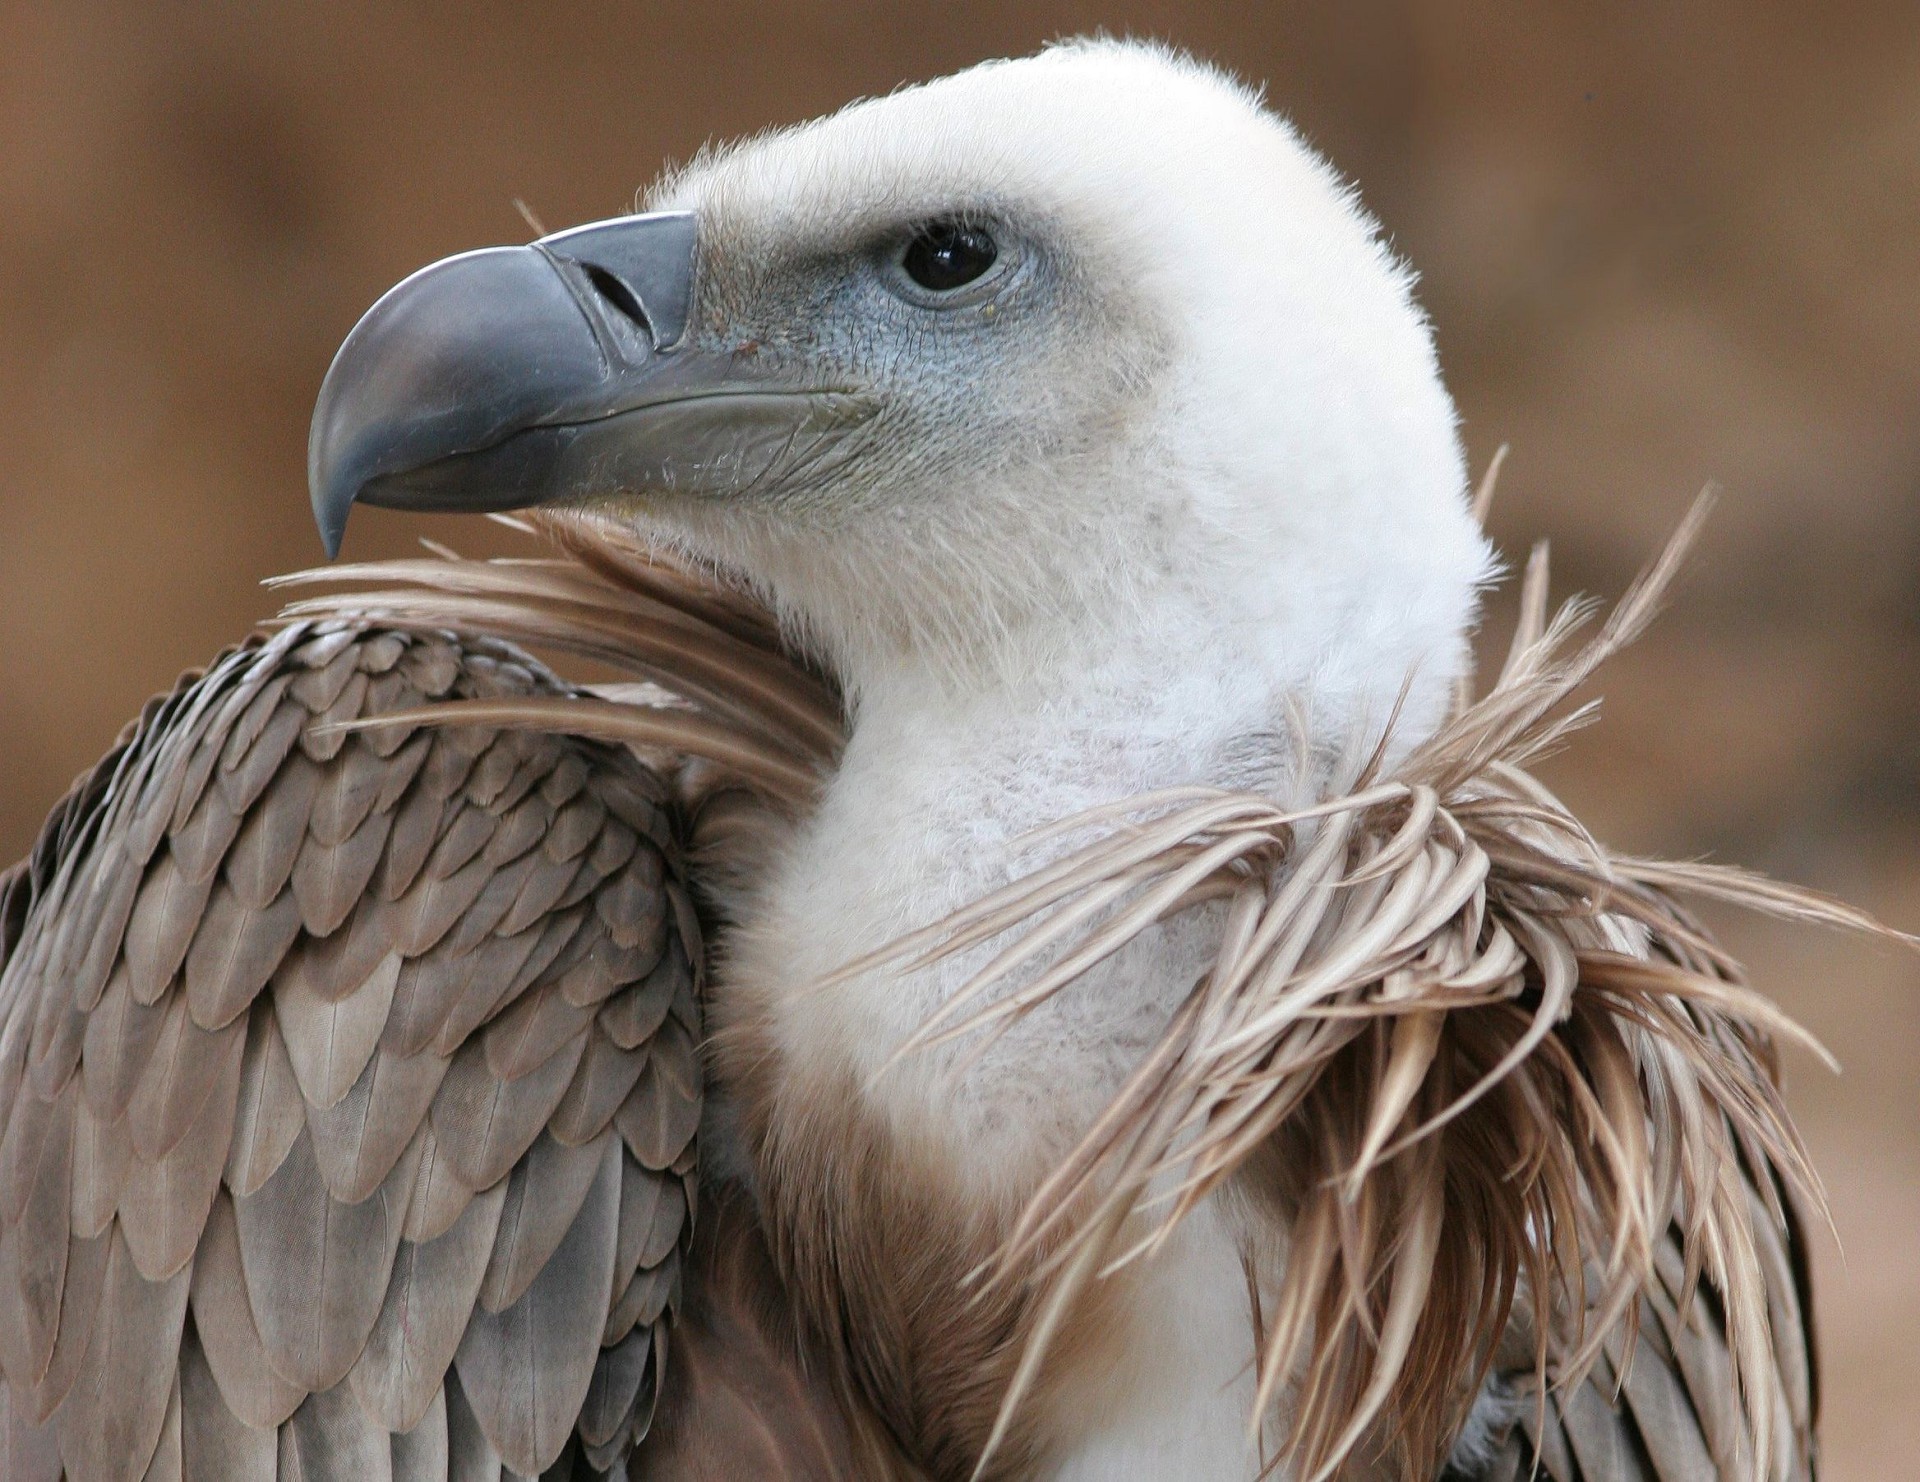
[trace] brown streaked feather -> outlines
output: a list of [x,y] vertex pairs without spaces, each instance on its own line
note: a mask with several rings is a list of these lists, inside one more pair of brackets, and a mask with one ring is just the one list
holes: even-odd
[[[453,805],[453,811],[440,834],[427,863],[432,876],[443,879],[451,876],[478,856],[492,836],[497,824],[495,817],[483,806],[462,802]],[[491,748],[484,755],[493,755]]]
[[392,775],[397,769],[361,744],[344,747],[335,766],[328,768],[314,800],[306,825],[311,841],[323,848],[335,848],[353,837],[368,820],[384,790],[394,782],[404,789],[407,780]]
[[[422,786],[444,802],[463,790],[479,757],[489,749],[497,738],[497,732],[484,727],[461,726],[444,731],[437,739],[435,747],[422,768]],[[435,697],[443,699],[470,698],[475,687],[471,663],[470,659],[462,666],[460,687]]]
[[308,1134],[303,1132],[273,1177],[235,1206],[248,1299],[270,1360],[278,1372],[309,1391],[327,1389],[343,1379],[357,1357],[381,1307],[399,1241],[414,1168],[398,1166],[378,1193],[357,1206],[333,1202],[320,1173]]
[[147,1282],[137,1270],[123,1238],[113,1234],[94,1327],[73,1385],[56,1414],[61,1450],[70,1482],[138,1482],[153,1454],[169,1408],[188,1295],[188,1274],[184,1269],[161,1283]]
[[168,1016],[164,1004],[143,1004],[132,997],[132,982],[124,968],[114,970],[95,1009],[86,1016],[86,1035],[81,1046],[81,1071],[86,1088],[86,1103],[103,1121],[116,1121],[125,1112]]
[[480,1290],[479,1301],[484,1310],[496,1314],[518,1300],[545,1265],[574,1222],[606,1157],[608,1140],[570,1148],[543,1133],[509,1177],[493,1250]]
[[311,1107],[328,1108],[336,1106],[357,1081],[374,1053],[386,1024],[403,959],[398,952],[389,952],[358,990],[328,1001],[312,991],[305,974],[288,974],[275,982],[274,1003],[280,1031],[302,1093]]
[[200,1353],[222,1394],[224,1407],[247,1426],[271,1432],[299,1406],[306,1391],[276,1371],[259,1336],[243,1271],[238,1230],[231,1200],[223,1190],[217,1200],[196,1257],[190,1290],[190,1300]]
[[392,1447],[390,1434],[364,1413],[347,1386],[311,1394],[283,1428],[283,1436],[291,1436],[302,1478],[365,1482],[392,1482]]
[[111,1233],[103,1233],[95,1238],[71,1240],[62,1297],[60,1332],[44,1374],[31,1389],[16,1392],[16,1404],[38,1424],[47,1420],[69,1395],[91,1342],[104,1291],[108,1260],[112,1247]]
[[256,911],[244,905],[226,881],[216,881],[184,963],[185,996],[195,1024],[208,1031],[222,1029],[247,1010],[292,946],[301,928],[299,904],[291,891],[283,891],[267,908]]
[[242,1059],[242,1075],[224,1181],[235,1198],[250,1195],[273,1175],[306,1125],[306,1107],[271,1004],[262,1002],[249,1016],[246,1047]]
[[484,1433],[458,1381],[456,1372],[450,1370],[444,1387],[449,1461],[448,1482],[500,1482],[502,1475],[501,1460]]
[[[0,1149],[4,1149],[11,1130],[12,1113],[21,1102],[19,1091],[27,1073],[26,1063],[31,1041],[33,1015],[23,1010],[12,1015],[0,1031],[0,1098]],[[23,1001],[33,1001],[40,991],[37,979],[24,967],[18,975],[16,990]],[[23,872],[15,871],[12,876],[17,883]]]
[[457,952],[444,940],[425,956],[409,961],[397,988],[395,1008],[389,1022],[386,1045],[398,1053],[413,1054],[431,1045],[442,1058],[450,1055],[503,1004],[512,1002],[564,946],[580,921],[577,917],[567,920],[554,920],[513,937],[492,936],[467,952]]
[[[445,797],[437,794],[428,785],[419,785],[406,792],[394,809],[394,824],[390,834],[382,873],[375,882],[382,899],[393,900],[405,894],[424,866],[436,842],[446,806]],[[412,743],[422,746],[424,755],[432,755],[430,737],[420,736]],[[368,745],[376,744],[382,732],[367,732]]]
[[[304,662],[302,671],[290,681],[291,698],[297,700],[311,716],[325,713],[331,708],[358,668],[350,636],[344,642],[334,633],[315,640],[302,655]],[[238,765],[250,741],[245,727],[237,731],[228,756],[223,757],[223,764],[228,770]],[[266,717],[254,728],[255,734],[265,727]],[[332,655],[323,658],[323,654],[330,646]]]
[[313,1135],[315,1156],[332,1198],[352,1205],[372,1195],[420,1132],[427,1111],[449,1066],[446,1059],[430,1054],[401,1057],[377,1050],[348,1094],[332,1108],[308,1107],[307,1124]]
[[181,1441],[181,1398],[179,1378],[176,1373],[158,1441],[143,1477],[143,1482],[182,1482],[183,1464]]
[[[523,932],[568,901],[587,872],[571,860],[557,862],[550,860],[542,853],[529,853],[524,857],[525,875],[503,913],[491,928],[504,936]],[[657,874],[652,889],[640,902],[642,920],[647,904],[658,900],[661,893]],[[649,851],[648,858],[657,862],[657,857]],[[492,840],[486,853],[492,854]]]
[[196,1327],[190,1323],[182,1345],[180,1373],[182,1471],[185,1479],[222,1478],[237,1482],[275,1482],[277,1466],[277,1439],[275,1427],[256,1428],[245,1423],[232,1413],[199,1344]]
[[184,1137],[215,1088],[223,1082],[228,1060],[236,1067],[245,1042],[244,1026],[233,1022],[217,1032],[201,1029],[191,1018],[185,993],[171,994],[160,1032],[126,1108],[134,1151],[144,1160],[157,1161],[167,1155]]
[[0,1143],[0,1230],[17,1226],[37,1178],[50,1127],[55,1119],[56,1102],[35,1096],[30,1081],[18,1090],[4,1141]]
[[679,1313],[685,1294],[685,1270],[677,1253],[667,1257],[651,1271],[637,1271],[622,1289],[607,1318],[607,1327],[601,1329],[601,1344],[615,1344],[636,1328],[652,1328],[663,1313]]
[[[518,771],[526,736],[500,731],[489,746],[478,757],[468,775],[464,790],[468,801],[484,811],[488,821],[486,837],[490,838],[504,809],[497,809],[492,806],[500,799]],[[400,716],[386,718],[385,724],[401,723],[404,713]],[[489,686],[482,686],[482,695],[486,697]]]
[[[564,753],[551,774],[539,785],[540,794],[557,810],[564,808],[581,798],[589,774],[578,755]],[[563,848],[558,841],[561,836],[557,831],[542,847],[553,858],[564,858],[567,848],[576,853],[592,842],[592,834],[568,834],[567,839],[578,841]]]
[[444,1390],[436,1388],[425,1413],[410,1429],[392,1434],[391,1453],[394,1482],[446,1482],[449,1466],[449,1440],[446,1419]]
[[[315,663],[316,643],[309,643],[300,648],[286,672],[270,675],[263,683],[237,685],[220,708],[228,713],[224,736],[217,727],[197,732],[183,731],[182,736],[197,741],[198,757],[194,766],[182,769],[177,762],[160,773],[157,787],[162,801],[171,789],[177,801],[163,803],[173,814],[171,827],[178,828],[197,802],[194,794],[204,787],[204,780],[189,783],[194,771],[209,759],[217,760],[223,771],[230,771],[239,766],[271,723],[287,709],[281,702],[295,679],[304,679]],[[285,746],[293,744],[289,735]]]
[[617,1270],[615,1285],[621,1292],[610,1312],[602,1334],[602,1346],[620,1342],[637,1327],[651,1327],[669,1307],[677,1307],[683,1294],[684,1268],[676,1253],[659,1266],[647,1271],[636,1271],[622,1287]]
[[56,1096],[77,1067],[85,1034],[85,1013],[76,1007],[61,1004],[61,995],[53,985],[44,985],[40,997],[42,1012],[36,1016],[32,1041],[28,1049],[29,1087],[36,1095],[49,1098]]
[[168,836],[169,848],[177,866],[189,881],[197,882],[212,876],[224,859],[238,832],[242,819],[217,790],[203,794],[186,823],[171,830]]
[[657,966],[664,949],[667,925],[665,912],[660,910],[644,932],[633,935],[630,945],[601,943],[574,960],[558,980],[558,986],[569,1002],[582,1008],[595,1009],[619,989],[643,979]]
[[69,1255],[69,1213],[71,1202],[72,1152],[77,1096],[59,1097],[45,1137],[39,1167],[16,1227],[9,1232],[9,1259],[4,1263],[8,1281],[0,1298],[17,1304],[23,1381],[40,1378],[50,1360],[58,1330]]
[[516,1301],[496,1314],[481,1308],[473,1314],[454,1359],[462,1385],[489,1441],[511,1469],[532,1475],[553,1464],[573,1432],[600,1350],[600,1326],[609,1301],[619,1205],[620,1157],[616,1141],[606,1140],[591,1187],[574,1220],[552,1256]]
[[[404,959],[396,982],[394,999],[381,1044],[388,1052],[405,1056],[414,1056],[432,1044],[454,1007],[474,983],[485,958],[484,950],[457,954],[441,944],[422,956]],[[539,933],[533,933],[532,940],[508,939],[530,950]],[[483,991],[492,997],[491,984],[483,984]]]
[[116,965],[125,966],[120,949],[124,929],[138,895],[139,877],[126,852],[109,840],[102,850],[103,857],[96,869],[96,887],[77,902],[76,917],[84,909],[94,919],[79,935],[85,951],[71,978],[74,1005],[86,1009],[99,995]]
[[653,1205],[650,1219],[638,1251],[638,1263],[643,1268],[658,1267],[676,1247],[689,1220],[690,1210],[687,1195],[679,1179],[662,1179],[658,1200]]
[[319,769],[303,757],[293,757],[280,777],[271,779],[275,784],[271,795],[250,813],[225,861],[224,875],[239,901],[250,910],[265,911],[286,888],[305,836],[306,820],[322,774]]
[[392,821],[392,814],[374,814],[363,821],[355,832],[336,844],[323,843],[310,832],[302,844],[291,874],[293,893],[299,905],[303,924],[311,937],[323,938],[335,932],[362,898],[380,862]]
[[149,1005],[157,1000],[181,966],[194,929],[205,905],[213,881],[210,875],[197,882],[189,881],[175,864],[169,851],[158,856],[143,882],[125,933],[124,951],[135,1001]]
[[132,1154],[132,1143],[124,1118],[105,1122],[94,1114],[82,1097],[76,1111],[70,1217],[74,1236],[88,1240],[103,1231],[114,1215]]
[[484,1045],[471,1040],[458,1052],[429,1114],[440,1146],[457,1176],[471,1188],[486,1188],[502,1177],[528,1150],[564,1096],[584,1049],[584,1032],[533,1071],[511,1083],[497,1078],[487,1066]]
[[138,1268],[149,1280],[163,1280],[184,1267],[191,1259],[216,1192],[227,1155],[227,1137],[233,1121],[244,1042],[238,1022],[223,1032],[227,1045],[222,1057],[204,1068],[211,1085],[192,1124],[165,1155],[153,1162],[141,1157],[136,1136],[118,1207],[119,1225]]
[[503,867],[494,868],[483,850],[471,863],[491,870],[487,883],[436,945],[455,955],[466,955],[492,935],[512,936],[529,923],[507,924],[505,918],[535,868],[532,858],[515,859]]
[[394,948],[391,910],[384,901],[364,899],[350,921],[325,938],[302,937],[280,965],[277,975],[284,981],[299,980],[299,993],[333,1003],[360,989],[385,965]]
[[[625,1050],[632,1050],[648,1042],[666,1018],[679,986],[674,972],[657,970],[638,985],[614,996],[600,1012],[596,1020],[615,1045]],[[684,960],[679,966],[684,971]]]
[[[497,868],[516,860],[540,843],[548,834],[554,819],[554,809],[543,797],[535,794],[523,798],[508,811],[484,847],[486,859]],[[544,767],[540,772],[551,771]]]
[[365,1409],[395,1433],[411,1429],[439,1392],[478,1297],[496,1239],[507,1190],[504,1183],[474,1198],[448,1230],[423,1244],[406,1239],[402,1244],[379,1318],[349,1378]]
[[603,879],[610,876],[630,859],[638,846],[638,839],[634,830],[621,819],[611,819],[604,824],[600,835],[587,855],[588,864],[594,879]]
[[349,738],[340,728],[360,715],[370,682],[366,674],[355,671],[327,708],[313,712],[312,723],[301,728],[297,737],[299,748],[315,762],[330,762],[337,756]]
[[636,854],[594,894],[594,906],[613,940],[623,948],[645,951],[658,939],[661,923],[662,872],[658,856],[649,851]]
[[569,1002],[556,982],[539,987],[499,1014],[479,1035],[489,1071],[502,1082],[516,1081],[548,1063],[561,1049],[584,1035],[594,1016],[592,1007],[581,1008]]
[[566,799],[556,814],[543,842],[543,851],[552,861],[561,862],[580,857],[597,838],[605,820],[605,808],[589,794],[577,794]]
[[[414,1186],[408,1204],[404,1238],[416,1242],[433,1240],[450,1228],[466,1209],[476,1193],[458,1177],[429,1120],[419,1131],[419,1159]],[[495,1186],[504,1189],[504,1182]]]
[[654,1334],[639,1329],[600,1355],[581,1412],[577,1435],[596,1466],[608,1466],[613,1456],[643,1437],[651,1422],[654,1404],[641,1402],[641,1386],[650,1384],[655,1362]]
[[[613,1282],[614,1289],[623,1291],[642,1269],[642,1255],[657,1221],[663,1218],[660,1208],[667,1198],[672,1176],[645,1169],[634,1161],[629,1150],[624,1156],[621,1196],[622,1201]],[[624,1336],[624,1328],[614,1336]]]
[[553,1114],[548,1130],[557,1141],[577,1147],[595,1138],[608,1126],[645,1066],[645,1051],[621,1049],[598,1027],[588,1035],[585,1051],[567,1092]]
[[494,874],[476,849],[475,856],[449,875],[438,874],[431,858],[422,879],[398,902],[394,914],[394,944],[409,958],[428,951],[441,940],[467,910],[472,907]]
[[692,1037],[670,1016],[663,1021],[650,1042],[647,1061],[614,1119],[634,1156],[649,1169],[669,1168],[697,1129],[701,1104],[700,1072]]

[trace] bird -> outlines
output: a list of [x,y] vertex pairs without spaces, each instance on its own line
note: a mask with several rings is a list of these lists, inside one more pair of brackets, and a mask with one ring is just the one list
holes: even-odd
[[[318,395],[309,450],[310,500],[330,556],[355,504],[492,514],[552,542],[543,558],[335,568],[370,591],[307,600],[149,705],[0,886],[0,1471],[22,1479],[507,1477],[999,1479],[1812,1477],[1817,1398],[1798,1147],[1777,1097],[1768,1017],[1671,892],[1691,886],[1802,916],[1858,917],[1730,875],[1609,861],[1515,764],[1583,669],[1529,572],[1529,622],[1489,702],[1461,709],[1482,593],[1497,576],[1415,279],[1346,182],[1250,87],[1163,45],[1097,38],[991,63],[701,154],[660,178],[636,214],[442,260],[392,288],[347,336]],[[1499,996],[1425,1014],[1412,948],[1290,1033],[1318,1035],[1299,1095],[1229,1155],[1208,1138],[1287,1078],[1266,1059],[1153,1144],[1167,1068],[1238,1011],[1232,952],[1269,952],[1314,900],[1359,902],[1286,950],[1317,964],[1418,868],[1405,899],[1466,880],[1418,937],[1498,968]],[[1500,1026],[1492,1094],[1427,1103],[1441,1066],[1471,1067],[1466,1023]],[[527,651],[542,646],[626,669],[623,685],[570,683]],[[1385,1138],[1443,1107],[1455,1130]],[[1637,632],[1654,586],[1601,640]]]

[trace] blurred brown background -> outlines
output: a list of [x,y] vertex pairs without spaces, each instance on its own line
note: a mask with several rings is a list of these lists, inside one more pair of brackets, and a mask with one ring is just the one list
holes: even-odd
[[[526,237],[516,196],[553,227],[620,212],[665,156],[1071,32],[1103,27],[1171,38],[1254,79],[1349,173],[1420,271],[1476,468],[1505,440],[1515,446],[1493,523],[1509,553],[1550,534],[1561,584],[1614,595],[1706,479],[1728,491],[1679,603],[1646,644],[1604,677],[1608,719],[1553,770],[1571,799],[1618,845],[1736,859],[1838,891],[1920,929],[1920,100],[1920,9],[1909,0],[1824,5],[1695,0],[1618,8],[1374,0],[1218,5],[776,0],[760,4],[175,4],[0,3],[0,860],[24,851],[45,808],[145,698],[273,607],[258,579],[317,559],[302,475],[308,409],[331,352],[362,308],[401,274],[446,252]],[[1761,980],[1828,1041],[1847,1068],[1839,1081],[1796,1058],[1792,1092],[1830,1185],[1846,1256],[1822,1244],[1831,1480],[1915,1476],[1920,1440],[1920,967],[1848,942],[1728,923]],[[398,554],[421,527],[369,510],[356,517],[349,555]],[[434,532],[477,552],[498,543],[478,525]]]

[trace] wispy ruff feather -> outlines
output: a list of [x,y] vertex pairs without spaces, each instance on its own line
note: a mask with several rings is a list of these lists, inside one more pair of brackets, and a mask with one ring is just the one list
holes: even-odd
[[[1254,1431],[1301,1478],[1329,1478],[1360,1456],[1432,1476],[1505,1340],[1526,1334],[1539,1388],[1573,1387],[1636,1322],[1662,1240],[1678,1239],[1688,1294],[1704,1276],[1722,1306],[1757,1477],[1791,1438],[1783,1436],[1757,1220],[1785,1229],[1792,1198],[1823,1211],[1823,1195],[1778,1090],[1776,1042],[1814,1043],[1763,996],[1681,902],[1699,897],[1797,921],[1897,936],[1844,902],[1719,865],[1633,860],[1607,851],[1527,769],[1595,713],[1573,696],[1603,662],[1643,633],[1707,514],[1703,497],[1653,565],[1587,639],[1595,608],[1576,600],[1549,615],[1545,546],[1528,563],[1516,636],[1496,683],[1389,766],[1384,740],[1344,793],[1302,810],[1255,795],[1202,787],[1154,794],[1061,822],[1048,837],[1092,837],[1030,875],[842,970],[915,970],[975,947],[995,953],[902,1050],[999,1032],[1161,921],[1212,902],[1222,926],[1218,953],[1105,1112],[1035,1194],[979,1282],[1037,1281],[1035,1315],[988,1454],[1042,1370],[1050,1340],[1090,1284],[1155,1251],[1197,1202],[1218,1193],[1284,1231],[1284,1273],[1275,1292],[1249,1286],[1260,1373]],[[845,722],[829,687],[781,648],[772,626],[736,597],[650,555],[607,525],[544,516],[535,523],[563,552],[547,562],[414,561],[311,574],[382,585],[294,609],[481,631],[616,663],[673,695],[638,707],[586,695],[486,717],[680,751],[796,810],[836,756]],[[1263,1426],[1284,1396],[1285,1425]]]

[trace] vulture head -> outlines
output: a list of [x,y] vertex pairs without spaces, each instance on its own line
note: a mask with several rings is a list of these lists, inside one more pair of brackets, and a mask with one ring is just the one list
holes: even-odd
[[1187,656],[1210,650],[1246,683],[1380,721],[1410,678],[1409,722],[1432,718],[1458,668],[1486,551],[1466,508],[1454,416],[1410,279],[1342,180],[1246,88],[1196,63],[1145,45],[1075,43],[856,104],[829,118],[705,153],[652,189],[647,213],[438,263],[396,287],[367,317],[337,358],[315,419],[310,461],[317,517],[335,545],[352,501],[423,509],[590,505],[752,583],[831,666],[853,697],[908,670],[965,688],[1050,675],[1143,630]]

